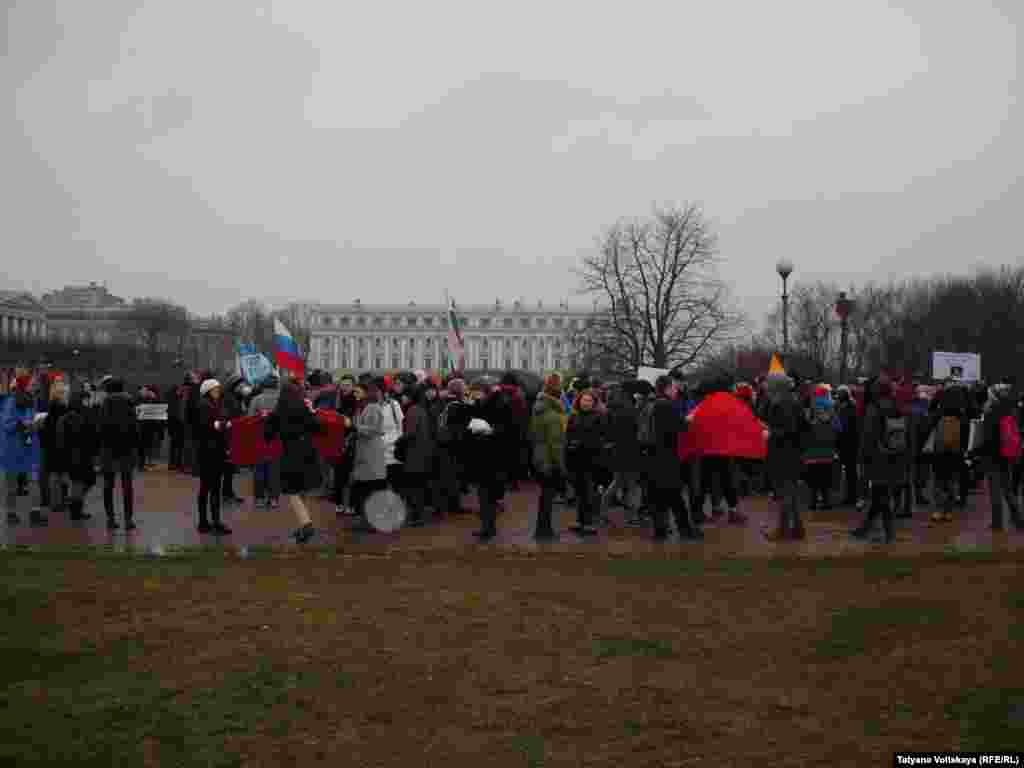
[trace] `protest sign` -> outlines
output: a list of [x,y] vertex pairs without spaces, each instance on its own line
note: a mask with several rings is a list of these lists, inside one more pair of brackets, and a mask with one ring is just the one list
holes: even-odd
[[948,378],[954,378],[969,382],[980,381],[981,365],[980,355],[971,353],[957,353],[934,351],[932,365],[934,380],[944,380]]

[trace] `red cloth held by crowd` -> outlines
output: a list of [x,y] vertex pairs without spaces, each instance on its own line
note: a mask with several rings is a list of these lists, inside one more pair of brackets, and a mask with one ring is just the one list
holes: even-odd
[[679,436],[678,453],[681,460],[704,456],[715,456],[764,460],[767,456],[767,442],[763,433],[765,426],[756,418],[749,405],[729,393],[719,392],[710,394],[691,412],[688,429]]
[[345,438],[345,432],[344,417],[332,410],[321,409],[316,412],[317,417],[327,428],[326,433],[315,434],[313,438],[314,445],[326,461],[335,461],[341,459],[343,455]]
[[268,444],[264,439],[264,428],[265,416],[245,416],[233,420],[229,436],[229,453],[231,463],[237,466],[250,466],[275,460],[281,457],[284,449],[279,438]]

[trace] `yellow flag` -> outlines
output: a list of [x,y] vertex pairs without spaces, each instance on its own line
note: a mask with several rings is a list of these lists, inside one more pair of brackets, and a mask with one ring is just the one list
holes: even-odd
[[777,353],[773,353],[768,371],[769,375],[776,374],[785,374],[785,370]]

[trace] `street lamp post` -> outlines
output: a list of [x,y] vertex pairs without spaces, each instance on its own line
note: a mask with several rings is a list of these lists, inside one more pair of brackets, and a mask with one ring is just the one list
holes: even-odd
[[783,314],[783,352],[784,358],[788,358],[789,352],[788,313],[788,301],[787,282],[794,269],[792,262],[787,259],[782,259],[776,264],[776,269],[783,282],[782,302]]
[[836,312],[840,319],[840,379],[839,384],[845,384],[847,373],[847,352],[848,330],[848,317],[853,308],[853,303],[847,296],[846,292],[840,292],[836,304]]

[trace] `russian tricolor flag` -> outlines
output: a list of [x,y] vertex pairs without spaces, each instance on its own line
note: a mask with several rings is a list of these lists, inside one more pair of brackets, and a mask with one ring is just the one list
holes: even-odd
[[305,381],[305,367],[304,360],[298,345],[288,330],[280,320],[275,317],[274,324],[274,333],[276,352],[276,362],[279,368],[290,371],[295,379]]

